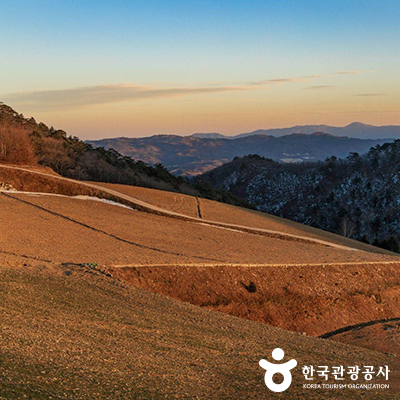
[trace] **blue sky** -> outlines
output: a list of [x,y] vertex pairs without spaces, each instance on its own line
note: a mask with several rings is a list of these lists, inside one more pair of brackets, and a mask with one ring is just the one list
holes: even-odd
[[[232,133],[248,129],[307,123],[323,123],[342,124],[357,120],[379,124],[400,123],[399,106],[400,66],[400,2],[394,1],[198,1],[74,1],[27,1],[1,2],[0,29],[1,43],[0,99],[27,115],[31,115],[83,137],[103,137],[122,134],[134,136],[165,132],[188,134],[199,130]],[[252,89],[249,84],[280,79],[286,83]],[[135,96],[127,95],[126,86],[134,88]],[[310,76],[319,76],[312,81],[300,79]],[[136,96],[137,86],[146,95]],[[215,87],[228,89],[214,91]],[[341,75],[336,72],[351,72]]]

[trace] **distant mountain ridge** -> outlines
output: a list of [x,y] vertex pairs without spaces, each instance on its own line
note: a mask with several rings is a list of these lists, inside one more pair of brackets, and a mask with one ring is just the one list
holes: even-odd
[[328,157],[333,156],[344,158],[351,152],[366,153],[373,145],[386,143],[388,139],[363,139],[335,136],[328,133],[314,132],[310,134],[300,133],[292,133],[288,135],[277,137],[270,135],[253,134],[249,136],[245,134],[233,140],[216,137],[214,133],[212,138],[191,136],[163,135],[141,138],[116,138],[87,141],[90,145],[107,149],[113,149],[125,156],[151,164],[161,163],[171,172],[176,175],[194,176],[208,171],[230,161],[236,157],[240,157],[250,154],[257,154],[261,156],[284,162],[290,162],[323,160]]
[[380,139],[389,138],[393,139],[400,138],[400,126],[395,125],[381,126],[375,126],[366,124],[359,122],[355,122],[343,127],[338,127],[326,125],[297,125],[292,127],[284,128],[261,129],[247,133],[244,133],[232,136],[224,135],[217,133],[196,133],[192,135],[193,137],[204,138],[215,138],[236,139],[249,136],[258,135],[270,135],[278,137],[294,133],[299,133],[310,134],[316,132],[321,132],[330,134],[336,136],[340,136],[364,139]]
[[[218,133],[196,133],[190,136],[193,137],[203,139],[230,139],[231,137]],[[234,137],[232,137],[232,138],[236,138]]]

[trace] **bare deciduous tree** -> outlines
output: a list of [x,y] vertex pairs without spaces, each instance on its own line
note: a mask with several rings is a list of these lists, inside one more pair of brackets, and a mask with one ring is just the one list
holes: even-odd
[[22,128],[13,126],[13,125],[4,122],[0,127],[0,161],[3,162],[15,164],[22,164],[33,165],[37,163],[37,161],[32,144],[27,131]]

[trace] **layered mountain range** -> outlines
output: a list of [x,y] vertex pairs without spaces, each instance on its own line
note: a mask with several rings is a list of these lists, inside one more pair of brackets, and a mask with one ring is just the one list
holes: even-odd
[[342,158],[352,152],[365,153],[374,145],[384,143],[389,139],[363,139],[335,136],[331,134],[313,130],[312,134],[302,133],[293,133],[278,137],[264,134],[268,131],[258,131],[251,134],[244,134],[234,140],[226,138],[220,138],[214,134],[209,137],[199,134],[185,137],[174,135],[159,135],[143,138],[128,138],[124,137],[89,141],[86,142],[94,147],[103,147],[107,149],[113,149],[124,155],[154,165],[161,162],[172,174],[179,175],[194,176],[208,171],[230,161],[236,156],[240,157],[250,154],[257,154],[261,156],[284,162],[292,162],[322,160],[331,156]]
[[322,132],[337,136],[350,137],[364,139],[395,138],[400,138],[400,126],[393,125],[383,126],[375,126],[366,124],[359,122],[354,122],[343,127],[337,127],[323,124],[317,125],[298,125],[286,128],[261,129],[247,133],[244,133],[232,136],[223,135],[218,133],[196,133],[191,136],[202,138],[217,138],[236,139],[249,136],[260,135],[270,135],[278,137],[295,133],[299,133],[310,134],[316,132]]

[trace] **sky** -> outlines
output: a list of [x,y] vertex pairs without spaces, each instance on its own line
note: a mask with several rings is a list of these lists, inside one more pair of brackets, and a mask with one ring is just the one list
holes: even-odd
[[0,1],[0,100],[27,116],[84,139],[91,139],[122,136],[137,137],[165,133],[187,135],[197,132],[217,132],[229,135],[256,130],[307,124],[325,124],[341,126],[357,121],[377,125],[400,125],[400,0],[249,0],[245,1],[205,0],[162,0],[130,1],[52,0]]

